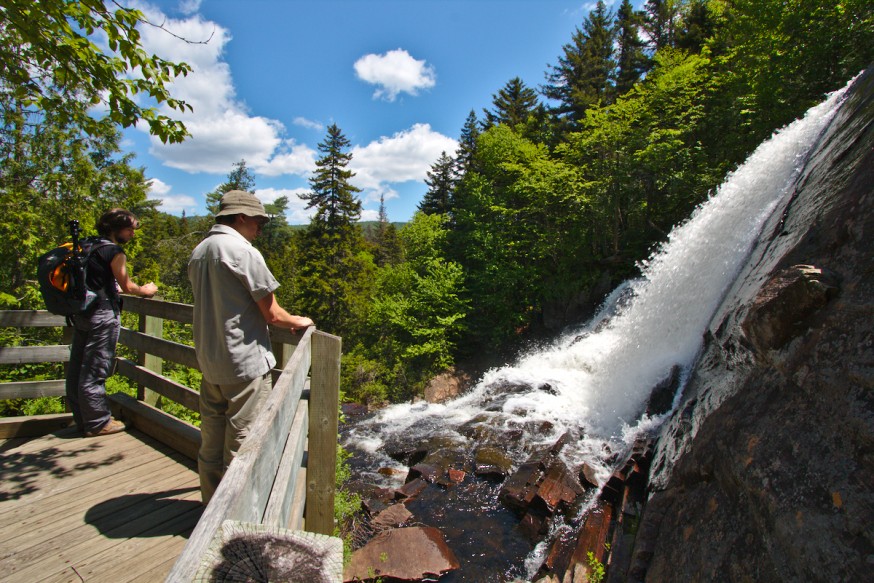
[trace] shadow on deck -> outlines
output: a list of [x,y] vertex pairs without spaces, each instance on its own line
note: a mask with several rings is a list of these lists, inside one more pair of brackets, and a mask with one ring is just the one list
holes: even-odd
[[83,438],[73,429],[64,429],[40,438],[6,440],[0,444],[0,563],[0,581],[95,582],[161,582],[173,566],[202,513],[196,464],[186,457],[136,430],[98,438]]

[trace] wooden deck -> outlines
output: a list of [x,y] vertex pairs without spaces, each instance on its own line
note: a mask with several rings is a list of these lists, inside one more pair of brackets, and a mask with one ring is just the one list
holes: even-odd
[[163,581],[176,561],[202,512],[196,463],[136,430],[99,438],[82,438],[72,429],[64,429],[41,438],[0,440],[0,582],[107,583]]

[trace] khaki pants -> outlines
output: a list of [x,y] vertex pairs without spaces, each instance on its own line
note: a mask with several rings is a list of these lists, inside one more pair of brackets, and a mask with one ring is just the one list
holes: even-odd
[[198,465],[203,503],[207,504],[213,495],[227,468],[248,433],[248,429],[260,411],[272,388],[271,374],[269,372],[261,377],[240,383],[224,385],[215,385],[203,380],[201,384],[200,397],[201,431],[202,441],[198,456]]

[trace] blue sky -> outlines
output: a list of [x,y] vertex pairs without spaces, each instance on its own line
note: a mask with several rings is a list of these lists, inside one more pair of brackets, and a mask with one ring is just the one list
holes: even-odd
[[[194,107],[194,113],[173,114],[185,122],[193,136],[180,145],[164,145],[139,127],[124,131],[123,150],[136,153],[135,164],[143,167],[152,186],[149,197],[162,200],[160,209],[171,214],[205,214],[205,194],[224,182],[234,163],[244,158],[256,179],[255,194],[267,203],[284,194],[290,198],[289,223],[302,224],[310,220],[298,193],[305,192],[329,124],[336,123],[351,143],[353,184],[362,189],[363,220],[375,219],[383,195],[390,221],[409,221],[427,188],[423,179],[442,151],[453,155],[461,129],[471,109],[481,118],[483,108],[491,108],[493,95],[517,75],[533,90],[543,84],[548,65],[557,64],[563,48],[595,4],[591,2],[547,0],[158,0],[132,3],[173,34],[147,27],[142,30],[144,47],[166,58],[189,63],[194,71],[174,83],[171,91]],[[615,11],[620,1],[606,2]]]

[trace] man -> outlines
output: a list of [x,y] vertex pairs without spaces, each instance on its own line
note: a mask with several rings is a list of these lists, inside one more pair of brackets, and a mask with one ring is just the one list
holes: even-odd
[[196,354],[203,376],[200,393],[201,433],[202,443],[197,457],[203,503],[207,504],[272,388],[271,369],[277,364],[271,349],[268,324],[297,331],[313,325],[310,318],[290,314],[275,301],[274,292],[280,285],[268,268],[260,252],[251,244],[269,219],[261,202],[250,192],[231,190],[222,197],[215,224],[193,252],[188,265],[188,274],[194,294],[194,338]]
[[86,282],[88,288],[95,291],[99,297],[84,314],[71,316],[73,331],[70,359],[66,376],[66,396],[79,431],[88,437],[108,435],[125,430],[124,424],[112,418],[106,395],[105,382],[113,370],[117,341],[119,336],[121,303],[119,291],[144,297],[153,297],[157,291],[157,286],[151,282],[141,287],[132,281],[127,271],[126,256],[120,246],[131,240],[140,224],[132,212],[122,209],[112,209],[102,215],[96,225],[99,236],[92,244],[96,246],[89,259]]

